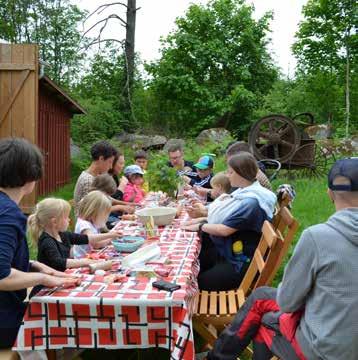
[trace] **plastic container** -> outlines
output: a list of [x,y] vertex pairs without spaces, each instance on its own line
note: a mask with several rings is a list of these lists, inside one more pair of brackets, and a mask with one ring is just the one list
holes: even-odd
[[163,226],[171,224],[176,215],[177,209],[172,207],[158,207],[154,208],[147,208],[141,209],[136,211],[136,214],[141,222],[145,225],[147,223],[151,221],[151,218],[153,218],[154,224],[158,226]]
[[125,236],[118,240],[113,240],[112,243],[115,249],[120,252],[125,252],[130,253],[135,251],[143,244],[145,239],[143,237],[137,236]]

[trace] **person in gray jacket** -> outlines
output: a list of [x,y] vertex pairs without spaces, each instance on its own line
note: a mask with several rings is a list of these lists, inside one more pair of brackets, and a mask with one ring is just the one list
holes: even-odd
[[296,246],[292,257],[286,266],[282,282],[277,289],[266,287],[259,288],[252,293],[236,316],[232,324],[221,333],[212,351],[207,354],[207,359],[234,359],[253,341],[254,359],[259,360],[271,359],[274,354],[282,360],[358,360],[358,354],[358,158],[347,158],[336,161],[328,176],[328,195],[334,204],[337,211],[325,223],[312,226],[304,231]]

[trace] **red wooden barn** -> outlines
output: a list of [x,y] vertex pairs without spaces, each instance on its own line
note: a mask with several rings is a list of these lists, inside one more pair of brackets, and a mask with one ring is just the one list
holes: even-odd
[[38,184],[34,192],[23,200],[22,207],[25,212],[30,212],[37,201],[37,197],[55,190],[70,181],[70,121],[74,114],[85,114],[84,109],[77,103],[62,89],[45,75],[39,75],[38,45],[26,44],[0,44],[0,138],[10,136],[23,137],[36,144],[42,149],[45,160],[45,172],[43,178]]

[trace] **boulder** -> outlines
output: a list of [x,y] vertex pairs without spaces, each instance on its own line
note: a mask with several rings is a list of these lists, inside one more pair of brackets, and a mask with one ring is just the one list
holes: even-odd
[[70,138],[70,155],[71,159],[73,159],[80,156],[81,152],[80,147],[73,142],[72,138]]
[[331,137],[332,135],[332,128],[330,125],[320,124],[318,125],[313,125],[306,128],[305,127],[305,132],[313,139],[318,140],[327,139]]
[[163,149],[165,151],[167,151],[169,147],[175,144],[180,144],[180,145],[184,150],[185,146],[185,141],[182,139],[177,139],[171,138],[173,139],[169,139],[166,143]]
[[167,141],[166,137],[158,135],[148,136],[150,135],[135,134],[131,134],[126,132],[122,132],[114,137],[115,140],[123,144],[127,144],[129,146],[134,149],[147,149],[154,148],[159,149],[163,147]]
[[213,128],[204,130],[197,136],[196,141],[201,145],[203,145],[208,142],[216,143],[218,144],[222,142],[226,139],[231,136],[230,132],[224,128]]

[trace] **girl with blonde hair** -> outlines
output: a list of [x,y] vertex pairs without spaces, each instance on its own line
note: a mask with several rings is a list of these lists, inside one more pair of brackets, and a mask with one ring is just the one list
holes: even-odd
[[39,202],[36,207],[35,211],[28,219],[28,225],[29,233],[33,242],[38,248],[38,253],[37,260],[59,271],[63,271],[69,268],[88,266],[94,260],[86,259],[74,259],[70,258],[70,250],[73,245],[86,246],[89,244],[95,246],[108,238],[117,237],[117,233],[95,235],[77,234],[67,231],[70,221],[69,217],[71,208],[69,203],[64,200],[56,198],[48,198]]
[[108,233],[100,234],[100,229],[105,228],[106,222],[110,213],[112,205],[111,201],[103,192],[96,190],[89,193],[80,201],[78,209],[78,216],[75,228],[75,233],[82,235],[93,236],[99,237],[97,242],[86,245],[75,245],[73,249],[73,254],[75,258],[79,258],[83,257],[94,248],[98,248],[106,246],[111,243],[111,240],[122,235],[122,233],[114,230]]

